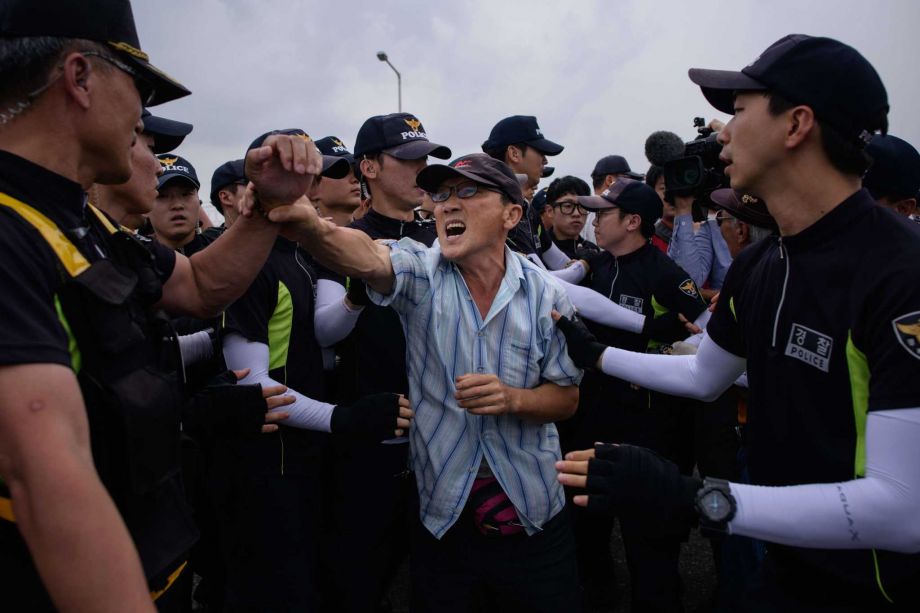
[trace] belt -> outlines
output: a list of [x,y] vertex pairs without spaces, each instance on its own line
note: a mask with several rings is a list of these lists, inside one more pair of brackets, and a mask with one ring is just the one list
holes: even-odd
[[[151,591],[150,595],[153,601],[155,601],[168,591],[180,576],[187,566],[188,562],[187,560],[179,565],[167,578],[165,585],[161,589]],[[16,521],[15,516],[13,512],[11,498],[0,496],[0,519],[15,523]]]

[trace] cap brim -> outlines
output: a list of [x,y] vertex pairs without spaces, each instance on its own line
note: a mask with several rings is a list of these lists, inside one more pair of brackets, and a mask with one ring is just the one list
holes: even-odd
[[158,178],[158,189],[162,188],[166,184],[177,179],[181,179],[195,186],[196,189],[200,189],[200,183],[188,175],[181,173],[165,173]]
[[723,188],[714,191],[709,195],[710,201],[714,206],[713,208],[726,210],[734,217],[743,222],[759,227],[771,229],[777,229],[775,219],[766,212],[762,212],[745,205],[740,202],[734,190],[727,188]]
[[542,169],[541,176],[542,178],[546,178],[550,176],[554,173],[555,169],[555,167],[551,166],[544,166],[543,171]]
[[743,73],[738,71],[715,70],[691,68],[688,73],[690,80],[701,87],[702,93],[709,103],[718,110],[730,115],[734,114],[734,96],[736,91],[760,91],[768,89],[765,85]]
[[172,120],[152,115],[147,115],[142,118],[144,126],[143,132],[154,138],[153,151],[156,154],[167,153],[175,149],[182,143],[184,139],[193,129],[192,124]]
[[616,208],[617,205],[610,202],[601,196],[592,195],[590,196],[578,196],[577,198],[578,204],[587,210],[594,211]]
[[554,156],[560,154],[564,149],[565,147],[547,139],[538,139],[536,140],[524,142],[529,146],[548,156]]
[[146,106],[151,107],[189,95],[192,92],[176,80],[140,57],[133,55],[113,46],[118,52],[119,57],[125,60],[133,67],[137,69],[139,77],[147,81],[153,89],[153,93],[150,99],[143,101]]
[[421,139],[401,144],[393,147],[382,150],[387,154],[398,159],[405,160],[415,160],[430,156],[442,159],[447,159],[451,157],[451,150],[445,146]]
[[427,192],[435,192],[445,180],[455,177],[463,177],[480,184],[486,185],[498,188],[504,191],[505,188],[489,178],[465,170],[453,168],[446,165],[439,164],[428,166],[421,170],[417,176],[416,182],[419,187]]
[[334,179],[340,179],[347,176],[351,167],[348,161],[345,157],[332,156],[328,155],[323,155],[323,165],[322,176]]

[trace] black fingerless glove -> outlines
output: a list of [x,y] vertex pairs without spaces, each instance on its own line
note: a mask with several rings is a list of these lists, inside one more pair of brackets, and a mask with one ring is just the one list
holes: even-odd
[[576,365],[581,368],[595,370],[599,358],[607,347],[597,341],[594,336],[576,315],[572,320],[562,315],[556,324],[563,333],[567,341],[568,353]]
[[367,293],[365,283],[360,279],[348,277],[346,281],[347,290],[346,295],[349,301],[356,306],[366,306],[371,303]]
[[642,527],[647,534],[671,533],[684,529],[696,520],[695,495],[702,486],[702,480],[681,475],[677,465],[646,448],[629,445],[617,445],[597,444],[595,448],[596,457],[590,461],[586,483],[588,494],[588,511],[600,514],[617,514]]
[[259,434],[264,423],[267,406],[260,385],[236,385],[236,375],[231,371],[227,371],[215,377],[203,388],[186,401],[183,412],[183,428],[193,434],[209,436],[225,436]]
[[382,440],[394,437],[394,432],[397,428],[397,420],[399,413],[398,395],[391,393],[380,393],[362,397],[347,405],[339,405],[334,408],[331,420],[331,430],[333,434],[347,435],[378,440]]
[[579,259],[587,261],[589,265],[594,258],[603,252],[595,245],[587,243],[578,246],[575,251],[575,259]]
[[690,334],[686,327],[685,322],[681,321],[679,313],[670,311],[656,317],[650,315],[646,317],[642,332],[642,334],[652,339],[660,342],[669,343],[687,338]]

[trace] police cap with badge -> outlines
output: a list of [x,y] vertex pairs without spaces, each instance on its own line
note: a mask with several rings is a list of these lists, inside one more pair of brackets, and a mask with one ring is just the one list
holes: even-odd
[[150,63],[148,55],[141,50],[129,0],[82,0],[78,2],[71,0],[4,0],[0,5],[0,36],[7,38],[50,37],[81,39],[97,42],[108,47],[112,54],[108,60],[120,69],[133,75],[144,106],[152,106],[189,95],[190,91],[177,81]]
[[359,130],[355,143],[354,156],[360,158],[384,152],[395,158],[403,160],[415,160],[431,156],[444,160],[451,156],[451,151],[448,147],[430,142],[421,121],[410,113],[394,113],[388,115],[374,116],[366,120]]

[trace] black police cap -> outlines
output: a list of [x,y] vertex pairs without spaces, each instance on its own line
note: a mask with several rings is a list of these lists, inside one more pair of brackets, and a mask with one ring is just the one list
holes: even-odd
[[200,187],[200,182],[194,168],[188,160],[177,155],[165,154],[161,154],[156,157],[164,171],[158,178],[158,190],[173,180],[183,180],[193,185],[197,191]]
[[451,155],[451,151],[448,147],[430,142],[425,129],[418,118],[408,113],[394,113],[388,115],[374,116],[366,120],[359,130],[355,143],[354,155],[357,159],[370,154],[385,152],[395,158],[405,160],[415,160],[430,156],[447,160]]
[[220,205],[218,196],[218,192],[223,188],[232,184],[239,184],[243,185],[247,183],[244,170],[244,160],[240,159],[226,162],[221,165],[214,171],[211,181],[210,202],[216,206]]
[[193,125],[153,115],[145,108],[142,113],[143,132],[153,137],[154,141],[152,150],[155,154],[166,153],[176,149],[193,129]]
[[865,150],[873,158],[873,162],[863,180],[863,184],[876,199],[884,196],[902,198],[914,197],[920,190],[920,153],[909,143],[895,136],[890,134],[874,136]]
[[148,56],[141,49],[129,0],[4,0],[0,5],[0,37],[9,38],[32,37],[54,37],[84,39],[107,45],[118,58],[128,64],[150,88],[149,97],[143,101],[146,106],[152,106],[185,96],[192,93],[177,81],[151,64]]
[[[345,158],[323,154],[323,161],[322,176],[334,179],[344,178],[348,173],[350,169],[350,165]],[[275,134],[280,134],[296,136],[300,137],[309,142],[313,142],[307,133],[302,129],[296,128],[294,129],[285,129],[269,131],[261,135],[252,142],[248,148],[247,151],[261,146],[268,137]]]
[[621,177],[607,189],[597,196],[578,196],[577,199],[579,204],[586,209],[594,212],[607,209],[618,208],[630,213],[638,214],[645,223],[654,224],[662,215],[663,208],[661,200],[656,191],[643,182],[625,177]]
[[752,63],[740,71],[711,70],[692,68],[689,72],[690,80],[700,86],[705,97],[717,109],[728,114],[733,114],[734,93],[738,91],[767,91],[775,93],[792,103],[810,106],[817,117],[837,129],[843,137],[866,144],[874,131],[887,131],[887,115],[889,108],[886,90],[878,74],[869,62],[855,49],[834,39],[797,34],[786,36],[772,44]]
[[510,145],[525,144],[548,156],[558,155],[564,150],[563,146],[545,138],[534,116],[515,115],[500,120],[492,129],[488,138],[482,145],[482,149],[487,152]]

